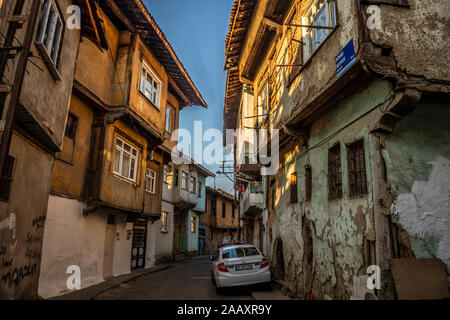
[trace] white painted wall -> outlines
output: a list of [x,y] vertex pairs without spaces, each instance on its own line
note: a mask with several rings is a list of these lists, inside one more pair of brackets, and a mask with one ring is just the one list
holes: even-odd
[[68,266],[73,265],[79,266],[81,270],[81,286],[84,288],[98,283],[103,281],[103,262],[106,218],[106,214],[92,215],[83,218],[82,212],[84,204],[78,201],[50,195],[48,207],[47,218],[44,233],[41,269],[38,294],[43,297],[47,298],[63,294],[68,292],[66,281],[69,276],[66,272]]
[[[65,273],[68,266],[75,265],[79,266],[81,271],[81,287],[85,288],[104,281],[103,276],[103,260],[104,254],[105,232],[107,221],[107,212],[95,212],[83,217],[84,202],[76,200],[50,195],[46,223],[44,233],[41,269],[38,294],[44,298],[48,298],[69,293],[66,282],[70,274]],[[113,275],[116,276],[131,272],[131,245],[132,237],[127,240],[126,221],[126,214],[116,215],[116,234],[113,253]]]
[[434,252],[437,258],[441,259],[446,265],[448,272],[450,272],[450,159],[442,157],[437,157],[435,161],[431,162],[432,168],[428,181],[416,181],[414,182],[410,193],[403,193],[399,195],[397,200],[393,205],[393,209],[394,217],[410,235],[413,248],[417,258],[434,258],[429,256],[430,252]]

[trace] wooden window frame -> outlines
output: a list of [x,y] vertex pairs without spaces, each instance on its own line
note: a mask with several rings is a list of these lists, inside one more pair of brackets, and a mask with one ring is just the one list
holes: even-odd
[[[118,176],[125,179],[130,181],[136,183],[138,173],[139,153],[138,149],[134,147],[130,144],[126,142],[122,139],[116,136],[114,148],[115,152],[113,168],[113,173]],[[130,156],[130,164],[129,175],[131,175],[131,170],[132,168],[131,163],[134,158],[134,176],[133,178],[122,175],[122,169],[124,152],[125,153]],[[120,153],[119,160],[119,169],[120,170],[116,171],[117,151],[121,152]],[[125,150],[125,145],[130,147],[131,152]],[[119,141],[123,144],[120,148],[117,143]],[[136,151],[136,155],[133,155],[133,151]]]
[[[156,171],[153,170],[147,167],[146,172],[145,187],[145,191],[149,193],[154,194],[156,193],[156,185],[157,175]],[[153,177],[152,175],[153,173]],[[151,181],[151,185],[150,183]]]
[[197,186],[197,181],[196,177],[195,177],[191,175],[189,181],[189,189],[190,193],[194,194],[198,193],[196,192]]
[[39,22],[37,33],[36,32],[35,44],[51,74],[55,80],[62,80],[58,70],[60,59],[61,45],[63,41],[65,27],[64,16],[55,0],[41,0],[44,2],[43,6],[42,15]]
[[[159,110],[160,110],[160,105],[162,86],[162,82],[160,79],[148,64],[142,59],[142,64],[140,72],[139,91],[149,102]],[[147,76],[151,76],[150,77],[152,81],[150,89],[146,87],[149,82]],[[155,101],[152,100],[155,93],[154,86],[154,82],[156,82],[158,87],[156,90]],[[148,91],[151,91],[151,95],[148,97]]]
[[189,187],[188,185],[189,181],[188,180],[189,174],[186,173],[186,172],[182,170],[181,179],[181,188],[184,190],[189,191]]
[[[69,138],[75,141],[78,124],[78,117],[73,114],[70,112],[69,111],[68,115],[64,132],[64,135]],[[73,118],[73,124],[70,124],[69,121],[70,118]],[[68,131],[69,129],[69,133]]]

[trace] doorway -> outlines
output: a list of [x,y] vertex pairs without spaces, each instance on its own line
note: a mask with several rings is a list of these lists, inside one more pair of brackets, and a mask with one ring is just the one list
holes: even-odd
[[103,264],[103,279],[109,278],[113,276],[113,254],[115,238],[115,215],[110,214],[107,218],[107,223],[105,233],[104,255]]
[[147,234],[147,218],[141,217],[136,217],[133,222],[133,238],[132,243],[131,266],[131,270],[141,269],[145,267],[146,248]]
[[186,219],[187,217],[186,213],[177,213],[175,214],[174,225],[174,245],[175,251],[186,251]]

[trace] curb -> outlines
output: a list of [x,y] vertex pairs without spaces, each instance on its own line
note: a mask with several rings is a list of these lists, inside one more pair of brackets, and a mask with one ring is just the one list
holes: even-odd
[[163,265],[160,267],[156,267],[148,269],[147,272],[142,272],[141,274],[137,274],[119,283],[113,285],[109,287],[102,290],[91,297],[87,300],[93,300],[100,295],[105,292],[118,287],[123,284],[126,283],[130,282],[143,276],[161,271],[169,269],[173,267],[172,265]]

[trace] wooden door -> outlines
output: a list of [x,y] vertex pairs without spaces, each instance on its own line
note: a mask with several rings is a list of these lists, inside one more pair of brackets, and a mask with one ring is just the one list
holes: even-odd
[[131,270],[140,269],[145,267],[146,250],[147,234],[147,218],[140,217],[134,219],[133,228],[132,252],[131,257]]

